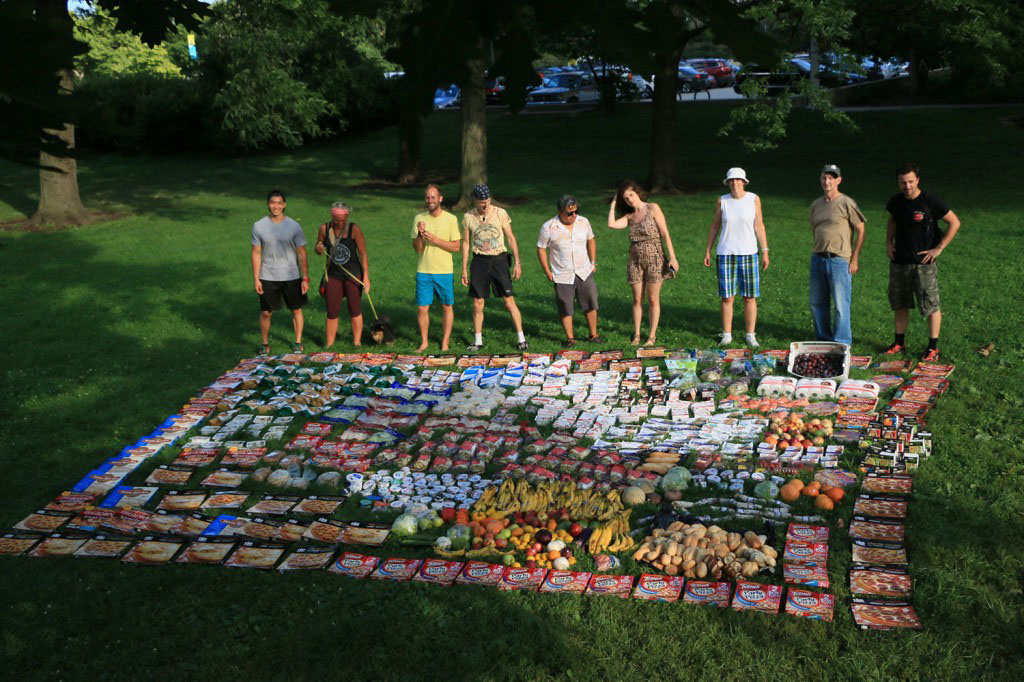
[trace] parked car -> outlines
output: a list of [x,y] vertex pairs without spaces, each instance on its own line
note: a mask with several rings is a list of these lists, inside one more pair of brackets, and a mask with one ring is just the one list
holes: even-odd
[[579,71],[557,73],[545,78],[540,87],[536,88],[529,93],[529,102],[534,103],[572,103],[596,100],[600,97],[591,73]]
[[434,109],[441,109],[460,106],[461,100],[461,95],[460,90],[456,85],[452,85],[447,88],[439,88],[435,91],[434,100]]
[[869,56],[862,59],[860,65],[864,70],[868,80],[877,80],[885,78],[892,78],[908,75],[909,62],[901,62],[895,58],[891,58],[887,60],[876,57]]
[[716,86],[716,82],[713,76],[695,69],[689,66],[680,66],[678,70],[678,91],[684,93],[707,90]]
[[484,86],[485,90],[485,94],[486,104],[501,104],[503,101],[503,94],[506,88],[505,83],[505,79],[502,75],[496,77],[487,79]]
[[[756,64],[746,64],[737,74],[734,89],[737,93],[741,93],[741,86],[749,78],[757,78],[764,82],[770,97],[792,89],[802,80],[809,78],[812,69],[808,60],[793,58],[786,61],[782,66],[775,70],[766,69]],[[819,67],[819,82],[822,87],[830,88],[862,82],[867,78],[861,74],[839,70],[822,63]]]
[[718,87],[723,87],[734,84],[735,79],[735,71],[732,65],[729,61],[722,59],[689,59],[685,65],[715,77]]

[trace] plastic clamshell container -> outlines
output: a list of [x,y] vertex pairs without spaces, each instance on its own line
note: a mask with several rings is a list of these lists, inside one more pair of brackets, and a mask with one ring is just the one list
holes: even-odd
[[843,372],[839,375],[828,377],[820,377],[829,379],[842,380],[848,377],[851,364],[851,358],[850,347],[846,344],[835,342],[816,341],[812,342],[791,342],[787,369],[790,374],[803,378],[805,376],[794,372],[794,364],[797,356],[804,354],[824,354],[841,355],[843,359]]

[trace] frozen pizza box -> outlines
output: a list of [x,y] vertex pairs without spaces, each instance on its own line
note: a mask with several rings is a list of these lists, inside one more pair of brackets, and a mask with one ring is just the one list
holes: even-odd
[[329,544],[336,544],[341,541],[342,535],[346,527],[345,522],[327,517],[318,517],[309,525],[303,536],[308,539]]
[[850,593],[856,596],[909,599],[912,591],[912,582],[906,566],[873,566],[861,564],[854,564],[850,570]]
[[298,542],[302,539],[310,527],[303,522],[297,519],[287,519],[277,528],[276,532],[272,535],[271,539],[288,543]]
[[345,502],[347,498],[343,496],[323,496],[309,495],[293,508],[292,513],[299,514],[310,514],[327,516],[332,514]]
[[330,564],[337,550],[333,547],[329,548],[313,547],[299,547],[288,556],[278,567],[277,571],[302,570],[321,570]]
[[470,560],[467,562],[462,572],[455,580],[455,584],[468,584],[490,586],[496,586],[501,579],[506,567],[502,565]]
[[191,542],[176,560],[177,563],[221,564],[235,547],[238,541],[234,537],[201,536]]
[[117,558],[127,551],[135,541],[131,538],[117,535],[98,534],[88,540],[72,554],[77,557],[88,557]]
[[80,512],[64,526],[64,530],[77,530],[93,532],[97,531],[101,527],[108,524],[117,514],[117,510],[109,509],[92,508],[90,507]]
[[893,496],[869,495],[861,494],[855,501],[853,512],[858,516],[903,519],[906,517],[908,504],[905,498]]
[[245,512],[246,514],[262,516],[273,515],[281,515],[288,514],[302,498],[295,496],[275,495],[265,494],[260,501],[256,503]]
[[904,543],[854,539],[852,543],[852,559],[854,563],[874,565],[908,565],[908,560],[906,548]]
[[155,486],[117,486],[111,492],[100,504],[99,507],[107,509],[122,508],[136,508],[144,506],[156,493],[160,489]]
[[739,611],[755,611],[773,614],[777,614],[780,608],[782,596],[782,587],[778,585],[768,585],[738,580],[732,604],[733,609]]
[[373,547],[378,547],[382,545],[390,534],[390,525],[381,523],[351,521],[347,523],[340,537],[340,542],[347,544],[361,545]]
[[374,572],[370,574],[370,579],[397,581],[406,581],[411,580],[418,570],[422,560],[418,559],[398,558],[393,557],[382,560]]
[[183,467],[199,468],[208,466],[215,461],[221,449],[215,447],[213,448],[184,448],[172,464]]
[[193,511],[199,509],[206,498],[208,494],[208,490],[169,490],[161,500],[157,508],[169,511]]
[[344,552],[327,568],[328,572],[359,579],[367,577],[376,567],[380,561],[380,557],[359,554],[350,552]]
[[725,608],[729,607],[732,594],[731,582],[716,582],[692,580],[686,582],[682,600],[687,603]]
[[873,519],[855,515],[851,521],[849,527],[849,536],[855,539],[894,542],[902,542],[905,538],[905,526],[901,521],[892,519]]
[[168,465],[161,465],[154,469],[146,479],[145,482],[149,484],[160,485],[186,485],[194,472],[194,469],[187,467]]
[[124,562],[154,565],[165,564],[169,562],[184,544],[184,539],[158,535],[147,535],[140,538],[136,543],[122,558]]
[[208,528],[213,519],[199,512],[195,512],[184,516],[181,522],[173,532],[176,534],[191,537],[198,536],[204,533]]
[[500,580],[497,585],[498,589],[506,591],[518,590],[533,591],[537,590],[543,582],[548,569],[540,568],[519,568],[511,567],[506,568]]
[[632,595],[634,599],[669,602],[677,601],[682,591],[685,580],[680,576],[670,576],[658,574],[642,574],[637,581]]
[[828,543],[829,531],[828,527],[822,526],[814,526],[797,523],[790,523],[787,530],[786,541],[792,541],[812,543]]
[[40,541],[43,536],[39,533],[18,531],[4,533],[0,538],[0,555],[7,556],[17,556],[23,554],[31,549]]
[[249,474],[222,468],[212,472],[203,479],[199,484],[206,487],[227,488],[238,488],[245,480]]
[[73,531],[62,531],[48,534],[37,544],[32,549],[27,555],[34,557],[70,556],[92,537],[88,533]]
[[881,630],[909,629],[914,630],[922,629],[921,623],[912,605],[905,601],[891,601],[854,597],[851,601],[851,605],[855,624],[862,629]]
[[785,563],[797,563],[807,565],[826,565],[828,554],[828,546],[827,542],[807,542],[792,540],[787,540],[784,548],[783,559]]
[[585,594],[591,596],[611,596],[625,599],[629,598],[633,585],[634,577],[630,575],[602,575],[594,574],[591,578]]
[[913,479],[910,475],[884,474],[878,474],[872,473],[867,476],[862,485],[861,492],[887,495],[911,494]]
[[184,516],[177,514],[173,514],[165,510],[157,510],[148,518],[143,526],[139,529],[141,532],[166,534],[175,532],[184,520]]
[[239,530],[240,534],[256,540],[267,541],[273,540],[278,533],[282,525],[280,521],[268,519],[261,517],[254,517],[246,519]]
[[783,567],[783,578],[786,583],[827,588],[830,584],[826,564],[814,565],[790,563],[785,563]]
[[236,509],[241,508],[250,497],[250,493],[246,492],[241,492],[230,491],[226,492],[214,492],[201,504],[201,509]]
[[428,558],[423,561],[412,581],[448,586],[452,585],[464,568],[464,562],[446,560],[435,558]]
[[790,587],[787,592],[785,612],[789,615],[830,622],[833,620],[833,613],[835,600],[834,595],[827,593],[820,593]]
[[539,592],[549,592],[569,594],[581,594],[585,591],[592,576],[592,572],[583,572],[560,570],[550,570],[539,588]]
[[55,531],[66,524],[77,515],[75,513],[40,509],[27,516],[13,527],[17,530],[48,532]]
[[65,491],[59,495],[45,507],[48,511],[77,512],[88,506],[94,506],[98,496],[91,494],[77,493],[69,491]]
[[259,447],[257,448],[230,448],[221,461],[221,466],[245,469],[253,469],[268,451],[265,447]]
[[287,546],[282,543],[245,540],[240,543],[223,564],[230,567],[251,568],[269,570],[273,569],[284,552]]

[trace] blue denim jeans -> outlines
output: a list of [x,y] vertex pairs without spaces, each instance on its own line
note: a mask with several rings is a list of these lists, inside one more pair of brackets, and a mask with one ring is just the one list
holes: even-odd
[[[833,341],[852,345],[852,335],[850,317],[850,310],[852,283],[848,260],[841,258],[825,258],[812,253],[810,267],[809,302],[817,339],[827,341]],[[833,304],[835,309],[834,320],[832,314]]]

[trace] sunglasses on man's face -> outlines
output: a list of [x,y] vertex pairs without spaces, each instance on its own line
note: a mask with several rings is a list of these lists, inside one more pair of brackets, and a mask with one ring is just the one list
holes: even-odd
[[567,216],[573,216],[578,214],[578,208],[575,208],[571,210],[563,210],[563,213]]

